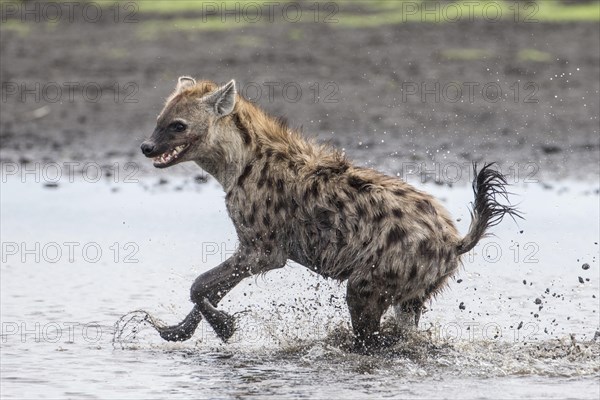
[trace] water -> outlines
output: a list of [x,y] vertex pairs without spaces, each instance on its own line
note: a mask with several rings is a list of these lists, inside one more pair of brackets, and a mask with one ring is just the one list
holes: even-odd
[[[194,278],[227,257],[235,247],[235,234],[224,207],[222,191],[213,183],[201,184],[181,179],[163,185],[148,177],[137,183],[61,183],[56,189],[12,179],[2,184],[1,351],[2,398],[213,398],[217,397],[282,398],[525,398],[599,398],[600,341],[593,338],[599,327],[599,275],[598,271],[599,203],[597,183],[557,182],[550,188],[535,184],[514,187],[527,218],[517,225],[508,219],[467,256],[456,281],[428,307],[418,332],[407,332],[404,340],[378,355],[358,355],[345,350],[351,338],[343,285],[323,279],[295,264],[243,282],[225,298],[220,307],[238,316],[238,331],[229,344],[220,344],[208,326],[202,323],[192,340],[182,343],[164,343],[149,326],[113,345],[113,324],[126,312],[142,309],[169,323],[179,322],[190,309],[189,288]],[[440,197],[456,219],[462,233],[469,225],[468,203],[473,199],[469,188],[427,185],[423,188]]]

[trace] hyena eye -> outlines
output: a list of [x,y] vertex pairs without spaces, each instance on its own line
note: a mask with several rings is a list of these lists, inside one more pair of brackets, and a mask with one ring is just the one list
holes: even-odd
[[177,132],[182,132],[186,130],[187,128],[187,127],[184,123],[180,122],[176,122],[171,125],[173,130]]

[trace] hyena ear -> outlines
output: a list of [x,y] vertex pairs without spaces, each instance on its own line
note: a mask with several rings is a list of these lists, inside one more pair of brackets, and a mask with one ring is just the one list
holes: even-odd
[[182,76],[178,78],[178,82],[176,88],[176,93],[178,93],[183,90],[189,87],[196,85],[196,82],[194,78],[187,76]]
[[217,117],[221,117],[225,116],[229,114],[233,111],[235,105],[236,87],[235,82],[236,81],[232,80],[225,85],[209,95],[202,99],[203,102],[211,106],[214,112]]

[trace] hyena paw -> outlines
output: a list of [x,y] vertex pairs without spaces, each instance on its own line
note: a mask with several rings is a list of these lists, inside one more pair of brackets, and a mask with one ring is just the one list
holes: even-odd
[[194,333],[194,329],[186,329],[186,327],[181,325],[174,325],[176,326],[160,327],[156,327],[157,330],[162,338],[167,341],[177,342],[178,341],[184,341],[188,340],[192,337]]
[[224,342],[226,342],[232,337],[236,330],[235,318],[233,316],[223,313],[222,317],[218,324],[213,325],[213,328],[218,337]]
[[202,311],[206,320],[211,326],[216,334],[223,342],[227,342],[235,332],[235,318],[232,316],[216,308],[205,298],[202,303]]

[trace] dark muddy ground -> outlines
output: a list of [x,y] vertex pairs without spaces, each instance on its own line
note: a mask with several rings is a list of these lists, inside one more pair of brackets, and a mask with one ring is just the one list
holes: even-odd
[[[3,162],[91,162],[107,165],[127,161],[138,162],[142,172],[151,171],[151,165],[140,156],[139,145],[143,137],[151,133],[157,114],[180,74],[224,82],[234,77],[245,93],[274,114],[287,117],[291,125],[303,127],[304,132],[344,148],[351,157],[362,163],[370,163],[396,174],[404,169],[431,169],[449,162],[467,163],[472,160],[499,161],[504,169],[518,163],[522,176],[549,177],[597,178],[599,173],[599,124],[600,28],[597,22],[561,23],[488,22],[484,21],[439,24],[413,23],[354,28],[340,23],[302,23],[230,24],[228,29],[199,24],[200,29],[179,29],[177,15],[167,17],[140,13],[134,23],[115,22],[108,17],[94,24],[83,20],[55,24],[7,21],[1,31],[2,115],[0,126]],[[197,172],[194,167],[177,167],[179,171]],[[269,99],[269,84],[273,89],[273,97]]]

